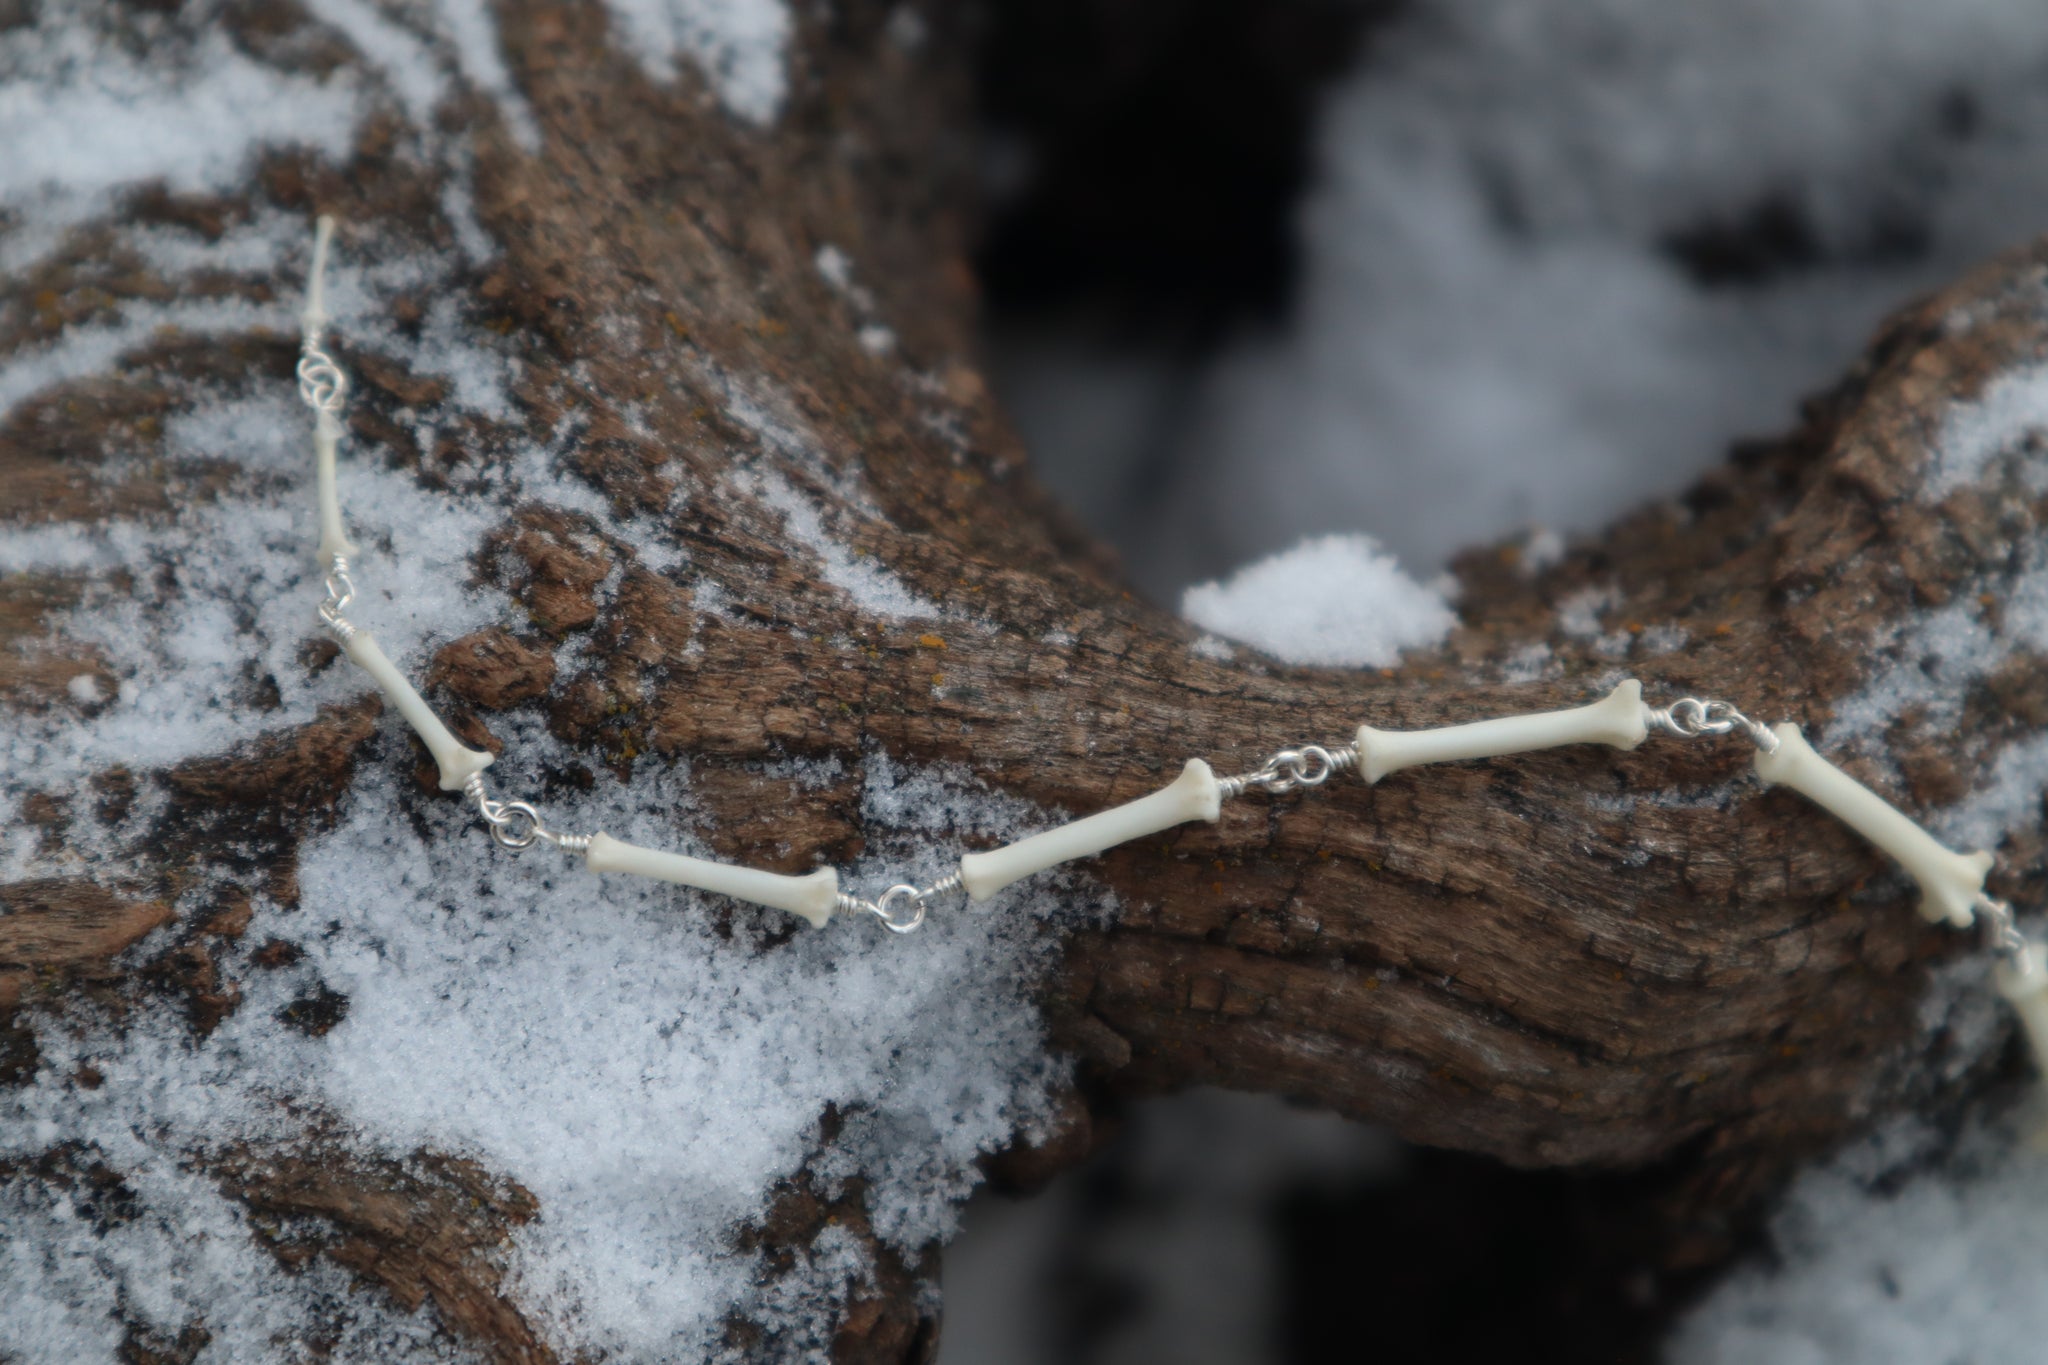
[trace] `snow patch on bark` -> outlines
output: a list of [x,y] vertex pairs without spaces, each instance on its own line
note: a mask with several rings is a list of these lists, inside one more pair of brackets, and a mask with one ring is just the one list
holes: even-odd
[[2041,1267],[2048,1258],[2048,1161],[2027,1133],[2000,1128],[1972,1132],[1955,1152],[1941,1156],[1937,1137],[1916,1124],[1890,1126],[1802,1176],[1783,1200],[1770,1224],[1775,1266],[1753,1266],[1726,1282],[1682,1323],[1668,1349],[1672,1365],[1748,1365],[1834,1361],[1895,1365],[1941,1360],[2035,1361],[2048,1334],[2048,1296],[2040,1293]]
[[941,607],[913,591],[887,568],[828,533],[819,506],[775,473],[759,472],[734,480],[735,486],[781,514],[789,537],[800,547],[816,557],[823,580],[847,594],[861,611],[881,619],[936,618],[945,615]]
[[[209,1153],[294,1136],[307,1109],[329,1115],[355,1151],[402,1160],[421,1147],[470,1157],[538,1195],[541,1213],[509,1246],[512,1300],[566,1353],[696,1362],[713,1354],[733,1313],[764,1324],[795,1354],[822,1353],[847,1297],[874,1274],[856,1238],[829,1227],[784,1274],[734,1245],[805,1161],[826,1193],[862,1182],[878,1234],[908,1254],[950,1231],[981,1154],[1043,1123],[1060,1066],[1047,1056],[1030,988],[1050,963],[1044,920],[1109,912],[1110,899],[1078,873],[1045,878],[984,911],[941,913],[908,945],[859,920],[789,937],[779,917],[661,884],[596,877],[553,856],[505,857],[460,805],[413,789],[404,726],[387,713],[330,830],[303,845],[295,908],[259,898],[244,936],[215,950],[242,1004],[204,1039],[168,1009],[45,1029],[37,1076],[0,1106],[0,1162],[71,1143],[126,1182],[124,1221],[98,1220],[57,1182],[23,1178],[1,1192],[0,1353],[25,1360],[112,1361],[128,1320],[175,1337],[200,1317],[214,1337],[200,1360],[287,1357],[307,1323],[338,1331],[342,1359],[460,1359],[439,1340],[431,1308],[408,1314],[321,1262],[289,1273],[251,1235],[246,1211],[202,1173]],[[0,877],[121,876],[126,849],[166,799],[147,773],[296,724],[371,690],[345,663],[309,663],[317,599],[309,419],[283,373],[227,389],[176,382],[161,436],[77,467],[108,484],[209,469],[209,495],[160,514],[6,530],[0,569],[68,573],[83,596],[53,618],[54,634],[95,651],[108,671],[0,730]],[[599,517],[641,563],[679,562],[677,530],[654,516],[620,523],[562,463],[564,436],[523,436],[516,360],[461,324],[462,279],[488,241],[432,249],[347,224],[327,288],[334,331],[351,349],[445,381],[445,396],[390,410],[393,451],[351,440],[341,455],[342,504],[357,540],[355,617],[415,679],[445,640],[519,614],[501,593],[467,586],[485,530],[532,500]],[[262,210],[213,239],[180,228],[113,229],[108,250],[141,258],[179,299],[225,273],[268,287],[276,303],[114,300],[105,320],[0,361],[0,419],[66,382],[113,370],[172,325],[192,338],[293,335],[310,231],[302,220]],[[868,848],[843,874],[858,891],[942,874],[963,835],[1002,840],[1045,828],[1053,816],[986,792],[965,771],[908,769],[871,754],[860,765]],[[688,765],[640,760],[634,782],[550,794],[545,776],[575,762],[535,719],[493,716],[508,749],[491,772],[496,790],[534,795],[561,825],[699,852]],[[763,487],[797,549],[817,552],[825,579],[883,615],[939,612],[838,542],[802,492]],[[144,777],[126,818],[78,801],[62,854],[48,854],[16,812],[31,792],[67,786],[119,762]],[[774,392],[735,384],[730,416],[754,438],[825,469],[815,439]],[[331,990],[347,1012],[319,1038],[284,1022],[293,1001]],[[473,457],[426,480],[413,471],[459,430]],[[248,954],[274,935],[305,950],[287,967],[256,967]],[[63,236],[41,208],[20,220],[44,251]],[[837,761],[788,766],[793,781],[845,781]],[[459,174],[440,196],[453,222],[470,212]],[[394,318],[399,298],[428,301],[410,326]],[[178,911],[208,913],[204,875]],[[843,1118],[829,1145],[817,1125],[829,1107]]]
[[156,16],[132,12],[128,17],[148,49],[109,42],[102,26],[113,22],[105,6],[83,3],[38,6],[36,23],[8,32],[0,50],[0,201],[27,211],[0,242],[0,269],[13,270],[48,249],[65,228],[105,209],[110,192],[137,181],[157,179],[173,192],[194,193],[226,189],[240,180],[264,147],[305,146],[337,158],[346,151],[356,125],[359,89],[348,72],[323,79],[278,70],[252,59],[220,32],[205,29],[192,36]]
[[1332,535],[1306,539],[1290,549],[1243,568],[1226,580],[1189,587],[1183,598],[1182,615],[1209,632],[1254,646],[1291,663],[1330,666],[1384,666],[1396,663],[1403,650],[1441,643],[1457,620],[1442,590],[1416,582],[1370,536]]
[[786,53],[794,24],[784,0],[605,0],[624,43],[657,79],[674,79],[681,59],[696,65],[730,113],[755,124],[768,124],[778,116],[787,94]]

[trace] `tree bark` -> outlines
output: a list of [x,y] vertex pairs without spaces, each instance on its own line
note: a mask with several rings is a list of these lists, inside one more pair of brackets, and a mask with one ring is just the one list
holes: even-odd
[[[1287,667],[1243,649],[1219,659],[1186,623],[1125,591],[1112,561],[1043,493],[974,365],[973,216],[958,35],[939,25],[916,56],[885,36],[886,5],[852,3],[799,29],[789,109],[766,131],[723,115],[690,77],[657,85],[608,36],[598,9],[504,3],[503,46],[543,140],[525,151],[487,99],[465,104],[480,218],[500,254],[460,301],[466,326],[502,336],[523,361],[517,430],[459,429],[424,457],[399,427],[401,409],[432,407],[446,379],[351,350],[353,436],[432,486],[479,450],[574,429],[573,465],[608,513],[531,504],[493,531],[473,571],[523,605],[528,621],[449,644],[427,681],[474,743],[518,712],[622,777],[688,756],[719,855],[788,872],[847,858],[866,837],[856,781],[809,790],[758,773],[760,760],[831,756],[856,775],[870,756],[966,764],[993,789],[1079,814],[1134,798],[1198,754],[1233,772],[1284,745],[1580,703],[1630,673],[1654,696],[1724,696],[1758,717],[1824,728],[1934,609],[1976,601],[1995,630],[2044,500],[2013,461],[1930,498],[1930,437],[1947,409],[2041,352],[2038,245],[1900,313],[1798,429],[1541,567],[1494,547],[1459,560],[1461,624],[1446,644],[1374,673]],[[1795,795],[1755,787],[1738,746],[1654,740],[1637,751],[1564,750],[1229,803],[1221,821],[1107,853],[1096,870],[1125,908],[1115,924],[1072,933],[1044,1000],[1055,1044],[1083,1062],[1067,1128],[1009,1165],[1043,1175],[1086,1151],[1089,1103],[1204,1083],[1280,1092],[1390,1126],[1408,1138],[1538,1168],[1671,1170],[1674,1211],[1694,1224],[1744,1206],[1796,1161],[1886,1111],[1943,1101],[1991,1073],[2000,1057],[1919,1017],[1930,971],[1968,945],[1918,921],[1907,883],[1877,855]],[[0,885],[0,1086],[33,1076],[38,1036],[83,1004],[185,1011],[202,1032],[237,1006],[217,948],[249,922],[245,900],[195,914],[171,908],[223,860],[290,904],[299,842],[328,824],[378,712],[368,700],[211,758],[156,772],[104,771],[84,790],[41,790],[33,772],[6,775],[53,865],[80,810],[150,810],[134,868],[108,886],[79,874]],[[400,1169],[312,1129],[297,1143],[218,1161],[212,1174],[252,1208],[327,1229],[274,1247],[280,1257],[330,1256],[409,1306],[431,1300],[448,1332],[508,1362],[555,1358],[502,1286],[490,1251],[536,1210],[531,1195],[468,1163],[430,1153]],[[204,466],[100,477],[116,440],[146,445],[191,379],[287,385],[293,341],[257,333],[228,344],[159,335],[101,373],[36,393],[0,425],[0,514],[9,526],[181,516],[208,496]],[[118,218],[223,229],[261,208],[337,214],[345,236],[447,237],[440,183],[459,172],[394,155],[391,126],[368,125],[346,164],[274,154],[234,196],[130,195]],[[2048,715],[2048,683],[2024,647],[1959,698],[1959,722],[1907,712],[1847,766],[1918,816],[1952,806]],[[286,277],[164,281],[136,262],[103,256],[89,226],[31,275],[0,281],[0,356],[47,343],[111,307],[179,292],[266,299],[296,292]],[[57,628],[78,580],[53,572],[0,586],[0,699],[17,712],[76,705],[68,681],[105,668]],[[980,627],[953,629],[878,618],[787,551],[782,512],[745,488],[773,476],[819,507],[837,539]],[[916,1359],[935,1340],[909,1269],[885,1250],[878,1286],[844,1313],[843,1359]],[[858,1189],[825,1195],[799,1181],[750,1238],[800,1248],[829,1219],[867,1235]],[[688,568],[659,573],[630,554],[635,517],[663,517],[683,486]],[[2025,895],[2044,875],[2041,828],[2011,828],[1993,890]],[[832,289],[813,262],[828,241],[858,260],[871,305]],[[260,5],[235,12],[251,45],[304,20]],[[61,1142],[19,1179],[90,1180]],[[790,411],[748,418],[735,378],[789,395]],[[580,634],[597,669],[558,679],[554,647]],[[705,583],[753,623],[743,628],[692,606]],[[878,359],[858,329],[885,318],[898,355]],[[332,657],[309,630],[308,667]]]

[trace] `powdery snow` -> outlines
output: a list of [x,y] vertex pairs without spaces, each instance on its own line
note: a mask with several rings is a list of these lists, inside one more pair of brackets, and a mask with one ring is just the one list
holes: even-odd
[[2021,454],[2048,434],[2048,364],[2038,364],[1999,375],[1974,402],[1956,405],[1944,419],[1934,441],[1934,464],[1921,490],[1924,497],[1934,501],[1980,478],[1987,464],[2002,456]]
[[[145,63],[105,37],[94,22],[107,17],[98,5],[39,5],[37,23],[8,31],[0,47],[0,204],[37,205],[35,239],[46,243],[63,226],[99,210],[108,191],[140,180],[159,179],[176,192],[226,189],[246,172],[257,147],[306,146],[332,156],[345,152],[355,126],[359,92],[349,74],[321,81],[263,66],[218,33],[204,30],[193,40],[156,16],[133,13],[130,18],[154,44]],[[17,268],[23,260],[10,252],[0,256],[0,268]]]
[[1955,1151],[1942,1155],[1937,1136],[1907,1121],[1857,1143],[1802,1177],[1780,1205],[1771,1223],[1772,1266],[1753,1265],[1724,1284],[1681,1325],[1669,1347],[1670,1365],[1920,1365],[1933,1361],[1969,1361],[1984,1365],[2032,1365],[2048,1338],[2048,1295],[2040,1292],[2048,1255],[2048,1159],[2041,1150],[2035,1116],[1972,1131]]
[[759,473],[734,480],[735,485],[781,513],[792,541],[816,557],[822,579],[847,594],[864,614],[884,619],[935,618],[944,614],[939,606],[910,589],[889,569],[852,550],[827,532],[818,506],[775,474]]
[[[1734,0],[1654,6],[1623,0],[1440,0],[1375,34],[1368,63],[1332,95],[1321,131],[1320,182],[1302,209],[1303,271],[1287,328],[1237,345],[1190,401],[1164,381],[1129,397],[1175,413],[1173,458],[1125,442],[1166,480],[1115,486],[1115,457],[1057,403],[1023,418],[1033,445],[1080,443],[1094,454],[1069,461],[1121,495],[1097,520],[1112,525],[1142,581],[1163,594],[1316,532],[1365,530],[1424,574],[1461,548],[1539,522],[1565,532],[1596,529],[1641,500],[1671,494],[1722,457],[1731,438],[1788,429],[1801,396],[1841,374],[1885,311],[2042,229],[2048,177],[2048,8],[2018,0]],[[1703,283],[1673,243],[1717,231],[1733,236],[1769,213],[1790,224],[1778,257]],[[1101,367],[1090,357],[1060,381],[1078,403],[1096,398]]]
[[[325,1262],[289,1273],[251,1236],[245,1212],[203,1173],[208,1153],[291,1137],[305,1109],[326,1114],[359,1152],[402,1159],[420,1147],[468,1156],[538,1194],[542,1212],[508,1247],[513,1298],[563,1353],[695,1362],[715,1353],[729,1315],[746,1313],[802,1352],[820,1352],[847,1296],[873,1274],[850,1235],[830,1228],[779,1278],[734,1239],[806,1160],[825,1189],[864,1182],[882,1235],[908,1252],[948,1232],[982,1153],[1039,1124],[1061,1066],[1046,1054],[1030,988],[1048,962],[1043,920],[1112,912],[1084,874],[1043,879],[901,941],[857,920],[780,942],[776,917],[662,885],[594,877],[551,857],[506,858],[454,803],[410,790],[399,718],[386,714],[333,827],[303,848],[298,907],[265,902],[220,965],[245,991],[240,1008],[203,1040],[171,1009],[40,1027],[41,1070],[0,1105],[0,1161],[72,1142],[125,1181],[123,1219],[109,1223],[57,1185],[23,1179],[0,1191],[0,1355],[32,1365],[115,1360],[122,1315],[172,1338],[201,1316],[212,1337],[200,1362],[305,1357],[304,1324],[335,1329],[339,1360],[450,1360],[430,1308],[408,1313]],[[82,802],[56,855],[16,815],[25,796],[122,762],[142,771],[221,751],[370,690],[345,664],[310,673],[300,657],[318,599],[308,417],[282,376],[271,386],[176,390],[159,449],[103,451],[97,476],[119,480],[203,460],[230,469],[210,501],[166,517],[15,528],[0,536],[0,569],[67,572],[85,585],[55,632],[98,653],[106,670],[72,680],[60,705],[0,727],[0,877],[123,876],[125,853],[163,800],[147,781],[124,819]],[[494,250],[469,204],[468,153],[432,117],[461,81],[509,101],[482,6],[405,9],[314,0],[313,19],[345,37],[365,61],[313,86],[208,38],[156,76],[102,57],[97,8],[45,6],[40,24],[0,34],[0,133],[33,140],[51,107],[93,128],[190,96],[192,110],[248,110],[165,127],[153,151],[71,142],[77,160],[6,164],[0,266],[31,266],[135,176],[162,172],[175,190],[226,189],[264,150],[293,144],[336,155],[377,103],[414,120],[400,155],[430,153],[456,169],[439,189],[454,246],[433,249],[346,224],[327,289],[337,335],[446,383],[447,400],[398,414],[397,442],[425,453],[458,421],[520,431],[513,353],[462,324],[463,279]],[[498,593],[465,588],[484,529],[530,500],[607,515],[606,503],[564,469],[574,432],[484,441],[449,486],[426,487],[387,451],[345,447],[340,488],[358,554],[356,617],[412,676],[445,640],[519,615]],[[294,331],[311,224],[261,209],[214,241],[178,228],[114,229],[108,250],[135,254],[173,285],[226,273],[270,286],[278,302],[111,303],[105,320],[0,360],[0,416],[64,382],[110,369],[168,325],[192,339]],[[931,879],[963,834],[1014,838],[1060,817],[987,792],[956,769],[906,769],[875,753],[858,760],[870,840],[847,885],[872,890],[909,874]],[[563,822],[700,853],[688,765],[642,761],[636,779],[547,804]],[[829,535],[815,507],[792,488],[763,489],[797,552],[872,612],[936,612]],[[763,382],[732,378],[726,417],[872,512],[855,469],[828,469],[813,438]],[[501,790],[533,790],[545,768],[571,760],[536,721],[493,718],[510,749],[491,771]],[[286,1003],[321,987],[347,996],[347,1016],[317,1040],[278,1021]],[[647,515],[613,527],[648,566],[687,562],[670,520]],[[257,970],[245,954],[274,934],[306,948],[291,968]],[[789,781],[845,780],[838,762],[788,766]],[[200,868],[179,913],[204,913],[214,888]],[[415,329],[392,322],[398,296],[430,301]],[[828,1145],[817,1126],[829,1106],[844,1120]],[[89,1091],[70,1079],[87,1062],[105,1079]]]
[[1402,650],[1440,643],[1457,621],[1442,592],[1414,581],[1370,536],[1330,535],[1312,538],[1240,570],[1226,581],[1191,586],[1183,597],[1182,614],[1209,632],[1255,646],[1291,663],[1332,666],[1382,666],[1396,663]]
[[657,78],[673,79],[679,61],[687,60],[701,71],[728,110],[747,121],[764,124],[777,117],[787,93],[786,52],[794,24],[785,0],[604,0],[624,46]]
[[[1045,880],[902,941],[855,920],[771,946],[772,914],[739,911],[733,940],[713,929],[728,904],[661,885],[595,877],[548,857],[513,860],[491,846],[458,804],[409,792],[398,718],[387,715],[334,828],[303,848],[297,909],[260,902],[242,945],[285,936],[308,950],[292,969],[263,972],[230,947],[222,968],[245,985],[242,1008],[202,1042],[174,1015],[48,1030],[37,1081],[0,1108],[0,1158],[74,1140],[129,1178],[138,1218],[110,1234],[42,1187],[9,1192],[18,1249],[0,1257],[5,1350],[26,1362],[112,1360],[109,1304],[174,1336],[205,1305],[210,1361],[257,1357],[280,1326],[338,1313],[362,1359],[427,1359],[431,1314],[404,1314],[373,1293],[337,1298],[332,1274],[291,1275],[249,1243],[241,1211],[190,1170],[197,1154],[286,1134],[288,1107],[327,1111],[360,1149],[401,1158],[419,1146],[470,1156],[539,1195],[543,1214],[512,1245],[514,1298],[565,1352],[610,1351],[634,1360],[702,1360],[737,1311],[821,1350],[843,1298],[870,1273],[842,1232],[820,1239],[789,1277],[773,1278],[732,1239],[809,1156],[825,1185],[866,1181],[880,1231],[907,1251],[949,1231],[980,1154],[1039,1122],[1060,1066],[1046,1055],[1029,989],[1048,960],[1041,920],[1110,911],[1084,876]],[[346,666],[309,676],[298,656],[317,600],[308,418],[283,380],[248,394],[193,393],[164,431],[167,456],[227,461],[240,470],[215,501],[168,521],[43,528],[0,537],[0,564],[89,572],[93,582],[60,631],[99,648],[118,685],[111,700],[11,721],[0,740],[0,808],[118,761],[146,768],[220,750],[369,690]],[[429,490],[371,450],[344,450],[341,494],[360,553],[356,616],[415,677],[439,642],[517,614],[498,594],[461,589],[484,529],[525,500],[591,506],[551,450],[514,440],[452,490]],[[512,419],[509,358],[431,316],[416,339],[395,331],[389,304],[398,291],[455,296],[461,257],[379,245],[367,233],[338,253],[328,295],[337,334],[454,382],[408,437],[430,449],[436,427],[463,415]],[[979,790],[966,772],[903,769],[876,753],[861,764],[870,851],[847,882],[870,890],[909,874],[931,879],[963,833],[1016,837],[1059,817]],[[631,788],[609,784],[552,807],[564,822],[699,854],[687,766],[644,763]],[[785,487],[766,496],[789,522],[790,543],[872,611],[933,611],[831,541],[809,502]],[[19,822],[0,822],[0,873],[116,875],[134,823],[107,828],[81,810],[63,858],[48,857]],[[152,304],[78,343],[62,364],[34,352],[3,371],[13,402],[112,359],[162,314]],[[278,218],[220,248],[296,300],[308,225]],[[494,719],[510,750],[491,771],[501,790],[533,790],[544,768],[570,761],[540,725]],[[344,1022],[313,1040],[278,1022],[285,1003],[322,985],[349,998]],[[197,333],[289,326],[290,303],[181,320]],[[202,239],[154,234],[148,249],[196,272],[218,266]],[[680,559],[672,528],[649,520],[630,527],[655,564]],[[136,595],[112,576],[173,563],[171,586]],[[242,702],[249,676],[274,680],[278,706],[262,712]],[[823,1152],[817,1122],[830,1105],[846,1119]],[[68,1080],[87,1060],[107,1078],[90,1092]],[[818,460],[785,428],[785,450]]]

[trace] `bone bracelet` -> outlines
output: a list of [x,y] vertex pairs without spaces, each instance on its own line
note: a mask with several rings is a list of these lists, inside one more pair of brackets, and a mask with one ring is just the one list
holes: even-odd
[[920,927],[932,901],[958,891],[977,904],[1033,873],[1192,821],[1216,822],[1223,802],[1257,790],[1272,796],[1320,785],[1338,772],[1354,769],[1368,785],[1406,767],[1515,754],[1586,742],[1632,751],[1654,730],[1689,740],[1740,733],[1755,745],[1755,773],[1767,785],[1789,786],[1839,818],[1900,864],[1918,882],[1923,917],[1964,929],[1976,923],[1996,960],[1996,989],[2017,1008],[2038,1064],[2048,1071],[2048,954],[2019,931],[2010,905],[1984,892],[1993,854],[1956,852],[1814,750],[1794,724],[1765,727],[1725,702],[1686,697],[1659,708],[1644,703],[1639,681],[1626,679],[1600,701],[1573,709],[1505,717],[1416,732],[1389,731],[1362,724],[1347,745],[1283,748],[1248,772],[1219,778],[1202,758],[1189,759],[1176,780],[1145,797],[991,850],[960,856],[958,870],[927,886],[896,884],[872,899],[842,893],[832,868],[793,877],[635,846],[602,833],[568,834],[547,827],[531,804],[488,797],[482,777],[493,756],[462,745],[366,632],[342,616],[354,595],[336,480],[336,456],[347,377],[325,348],[324,274],[334,220],[318,219],[297,370],[301,396],[313,410],[319,542],[327,592],[317,615],[350,659],[369,675],[425,744],[439,769],[439,786],[473,800],[493,840],[514,853],[542,842],[582,858],[590,871],[624,873],[657,879],[788,912],[822,927],[833,914],[869,913],[899,935]]

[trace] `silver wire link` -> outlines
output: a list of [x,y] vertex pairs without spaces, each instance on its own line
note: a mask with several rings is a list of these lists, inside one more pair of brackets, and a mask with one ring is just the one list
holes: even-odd
[[908,883],[893,885],[876,898],[870,899],[843,893],[836,899],[839,913],[849,915],[864,913],[875,915],[894,934],[907,934],[919,928],[926,920],[930,902],[938,897],[962,888],[960,874],[950,874],[923,888]]
[[327,596],[318,609],[320,620],[338,641],[345,644],[355,633],[355,627],[340,614],[354,600],[355,592],[345,556],[337,554],[331,557],[329,568],[324,581]]
[[323,347],[318,334],[309,334],[302,343],[302,353],[295,370],[302,400],[317,413],[336,417],[341,410],[348,386],[347,376],[338,363]]
[[546,828],[535,806],[523,801],[499,801],[489,798],[485,792],[481,773],[472,773],[464,783],[461,791],[476,804],[479,814],[487,823],[490,837],[502,847],[513,852],[523,851],[538,842],[546,842],[570,853],[582,853],[588,850],[592,836],[568,834]]
[[1359,753],[1353,744],[1333,748],[1314,745],[1278,749],[1257,769],[1219,779],[1219,787],[1225,799],[1237,797],[1254,788],[1276,796],[1298,789],[1319,786],[1336,773],[1356,767]]
[[2002,960],[2017,961],[2027,950],[2028,941],[2017,927],[2013,910],[2008,902],[1979,891],[1973,905],[1986,948]]
[[1777,738],[1768,727],[1746,716],[1730,702],[1685,697],[1660,708],[1645,707],[1645,720],[1649,728],[1687,739],[1728,735],[1740,729],[1764,753],[1774,753],[1780,748]]

